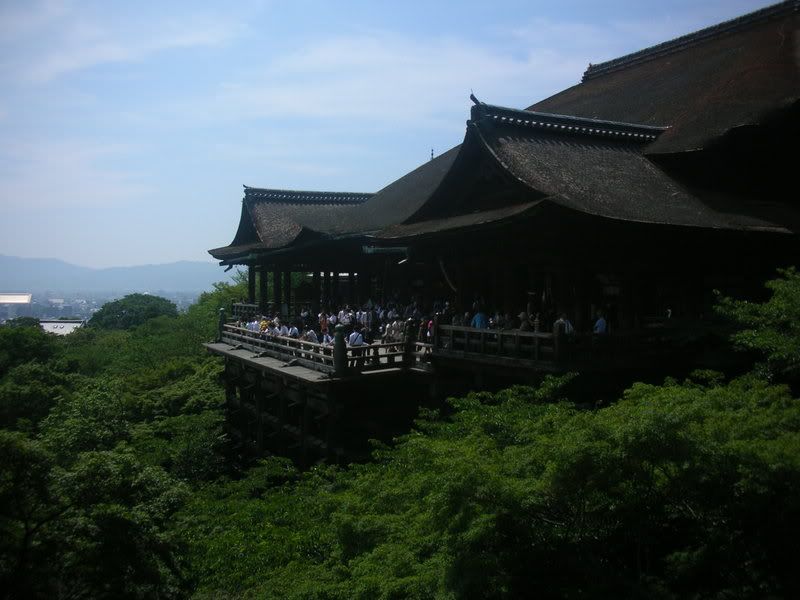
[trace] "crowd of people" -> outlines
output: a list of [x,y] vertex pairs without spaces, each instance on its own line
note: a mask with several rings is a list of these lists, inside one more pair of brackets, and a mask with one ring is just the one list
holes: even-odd
[[[324,345],[333,345],[336,325],[342,325],[347,346],[356,347],[381,342],[388,344],[401,344],[406,337],[410,322],[419,329],[414,331],[419,342],[431,342],[433,336],[434,314],[439,314],[439,323],[465,327],[505,331],[516,330],[524,332],[559,332],[569,337],[575,336],[575,328],[566,313],[536,312],[529,307],[515,316],[497,311],[490,313],[483,308],[483,304],[477,298],[469,311],[462,312],[453,309],[449,301],[436,301],[428,312],[422,311],[420,302],[414,301],[407,303],[391,302],[384,306],[369,301],[357,308],[347,304],[337,310],[329,309],[323,310],[316,315],[312,314],[309,306],[305,306],[296,318],[286,320],[278,316],[261,315],[238,321],[237,325],[247,329],[265,339],[279,337],[291,338]],[[602,312],[598,312],[591,332],[598,337],[609,333],[608,323]]]

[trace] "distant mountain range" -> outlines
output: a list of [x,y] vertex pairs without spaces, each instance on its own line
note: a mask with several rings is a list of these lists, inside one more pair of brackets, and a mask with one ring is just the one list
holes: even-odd
[[223,268],[214,263],[183,261],[165,264],[96,269],[78,266],[56,259],[35,259],[0,255],[0,292],[38,292],[51,291],[74,292],[159,292],[197,292],[209,290],[215,281],[230,281],[230,276],[234,271],[225,273]]

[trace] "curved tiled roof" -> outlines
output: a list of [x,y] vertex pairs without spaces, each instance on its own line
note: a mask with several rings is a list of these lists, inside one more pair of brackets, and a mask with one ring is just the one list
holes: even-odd
[[[648,158],[661,154],[688,156],[690,151],[707,149],[728,133],[747,124],[757,126],[800,102],[800,72],[796,57],[800,55],[800,0],[791,0],[754,13],[599,65],[591,65],[582,82],[522,111],[475,102],[464,143],[413,170],[374,194],[363,194],[246,188],[239,228],[231,245],[209,251],[217,258],[232,260],[255,252],[292,246],[304,232],[324,239],[358,235],[385,238],[423,235],[527,216],[539,202],[549,202],[587,214],[628,221],[714,228],[782,231],[782,217],[772,222],[724,193],[709,203],[710,195],[685,187]],[[472,191],[456,184],[479,165],[476,161],[486,161],[502,173],[497,184],[510,186],[496,205],[462,203],[458,196]]]
[[[529,122],[547,120],[547,115],[484,105],[474,106],[472,124],[482,142],[498,163],[518,180],[546,197],[549,201],[580,212],[619,220],[695,227],[786,231],[782,226],[748,214],[740,204],[730,206],[729,212],[712,209],[695,194],[673,179],[644,155],[643,149],[654,143],[662,129],[621,122],[603,124],[598,120],[573,118],[565,122],[572,124],[549,127],[531,126]],[[507,115],[505,119],[494,118],[499,114]],[[564,117],[555,115],[556,122]]]
[[709,27],[602,63],[590,65],[584,73],[582,81],[586,81],[660,57],[682,51],[710,39],[737,32],[761,23],[782,18],[786,15],[800,11],[800,0],[788,0]]
[[255,188],[246,186],[239,226],[233,241],[227,246],[210,250],[212,256],[221,260],[228,260],[243,256],[255,251],[275,249],[287,246],[296,240],[305,229],[324,233],[331,223],[335,222],[347,208],[360,205],[368,200],[374,194],[285,190],[262,188]]
[[530,106],[529,110],[615,121],[629,121],[649,125],[670,125],[669,129],[648,149],[648,153],[673,153],[704,148],[735,127],[762,122],[768,115],[800,101],[800,70],[796,61],[800,47],[798,0],[793,0],[721,25],[589,68],[583,82]]

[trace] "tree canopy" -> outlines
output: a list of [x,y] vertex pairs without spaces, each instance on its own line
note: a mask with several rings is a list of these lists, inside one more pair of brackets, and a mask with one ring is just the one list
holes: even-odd
[[128,327],[89,327],[63,337],[48,336],[36,327],[0,327],[0,597],[149,598],[553,598],[735,598],[800,596],[792,552],[800,519],[800,402],[784,382],[792,382],[800,339],[800,285],[793,269],[768,285],[772,297],[761,303],[723,300],[721,310],[744,327],[734,342],[765,357],[765,366],[735,377],[704,371],[658,385],[635,383],[614,403],[595,409],[580,408],[567,395],[569,377],[548,378],[536,387],[514,387],[497,393],[475,392],[449,401],[447,412],[422,411],[413,430],[388,445],[376,444],[371,462],[299,472],[287,459],[272,457],[252,466],[234,462],[225,433],[220,362],[206,355],[200,343],[213,337],[218,310],[243,294],[243,286],[218,285],[182,315],[156,314]]
[[107,303],[90,319],[89,324],[93,326],[105,329],[121,329],[126,330],[141,325],[149,320],[160,316],[177,317],[177,310],[175,304],[166,299],[158,296],[137,293],[128,295],[118,300]]

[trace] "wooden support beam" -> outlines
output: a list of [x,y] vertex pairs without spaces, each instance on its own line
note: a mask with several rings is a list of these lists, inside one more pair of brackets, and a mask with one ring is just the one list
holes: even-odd
[[331,310],[338,310],[340,307],[337,305],[340,304],[340,286],[339,275],[338,271],[334,271],[332,277],[332,285],[331,306]]
[[347,303],[352,306],[356,304],[356,282],[357,274],[353,272],[348,272],[348,296]]
[[277,268],[273,270],[273,292],[274,310],[276,314],[280,314],[282,299],[282,288],[281,273]]
[[284,271],[283,275],[284,277],[284,297],[285,313],[287,317],[293,314],[291,303],[292,292],[291,275],[291,271]]
[[320,311],[320,301],[321,293],[320,276],[319,271],[315,269],[312,274],[312,287],[311,310],[312,316],[316,316]]
[[323,275],[323,304],[326,311],[332,309],[331,284],[331,274],[329,271],[325,271]]
[[261,265],[259,269],[259,309],[262,315],[266,315],[268,312],[268,269],[266,265]]
[[253,304],[255,303],[256,287],[256,267],[253,265],[248,265],[248,303]]

